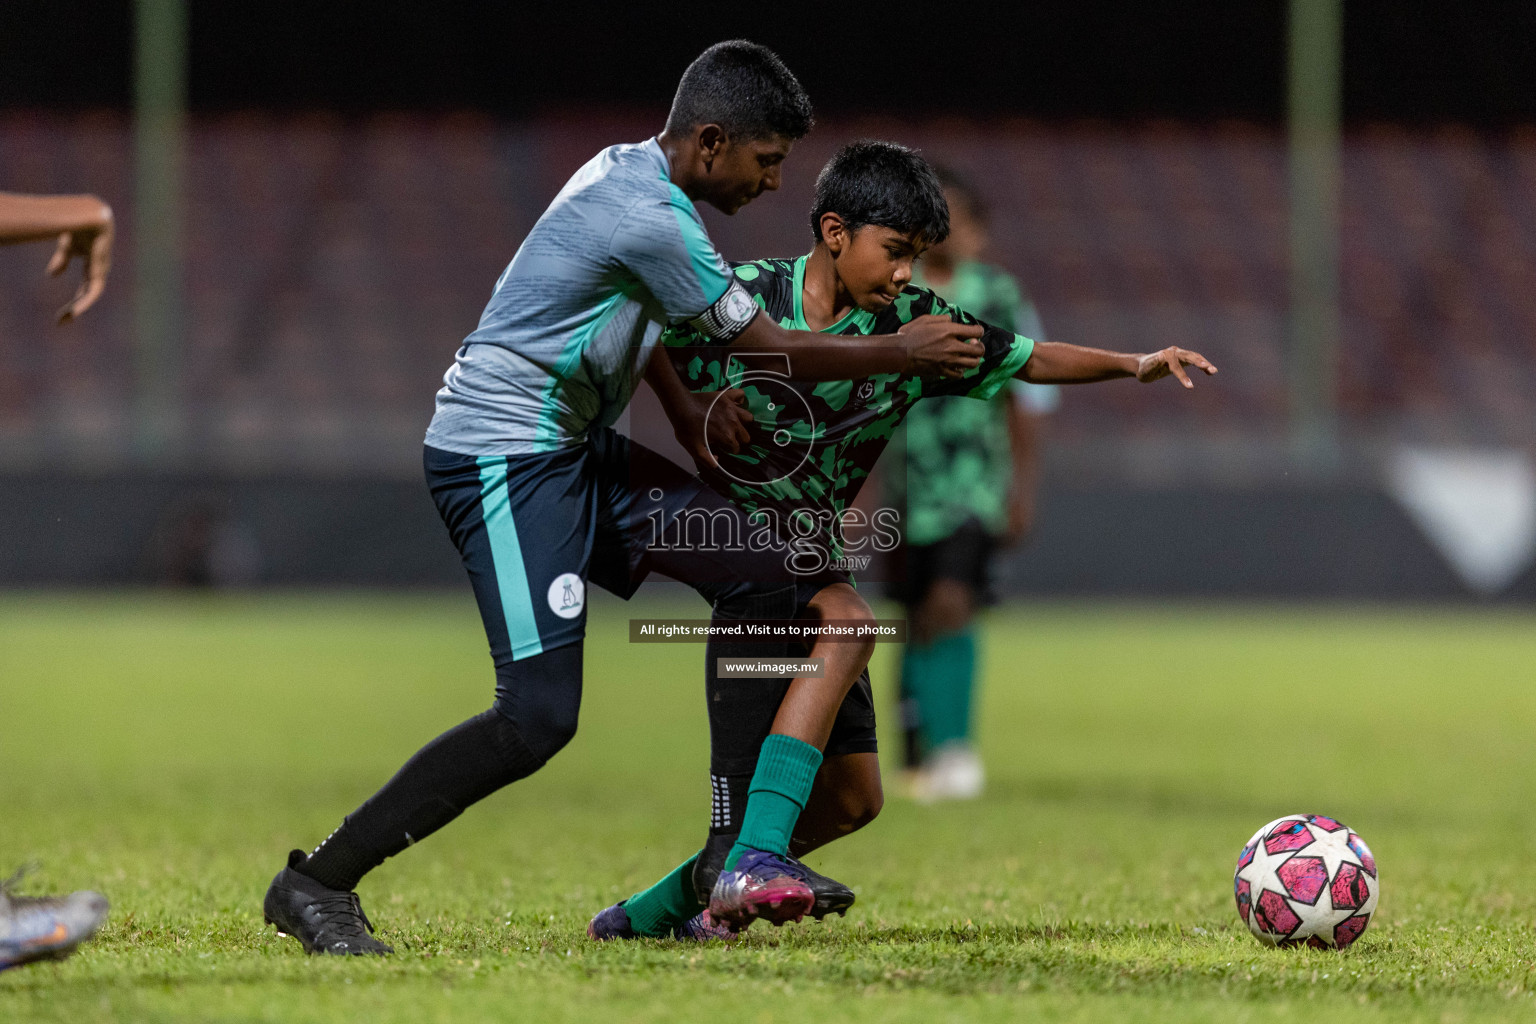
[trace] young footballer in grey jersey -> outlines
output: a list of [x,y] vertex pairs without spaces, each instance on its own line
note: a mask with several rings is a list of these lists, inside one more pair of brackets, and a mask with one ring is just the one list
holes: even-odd
[[[609,147],[578,171],[537,222],[500,278],[476,330],[465,339],[439,393],[423,456],[429,487],[472,581],[496,667],[495,705],[428,743],[309,855],[295,849],[266,894],[265,917],[312,952],[378,955],[392,950],[374,938],[353,888],[370,869],[446,824],[472,803],[542,767],[574,734],[581,691],[586,584],[591,580],[627,598],[651,570],[688,582],[716,606],[732,607],[794,583],[774,554],[649,551],[652,522],[672,523],[690,511],[731,516],[735,508],[671,463],[614,433],[610,427],[629,400],[665,325],[686,322],[710,342],[789,357],[797,377],[834,379],[888,372],[957,376],[977,365],[976,329],[931,316],[883,339],[841,339],[781,328],[749,299],[710,242],[695,205],[704,201],[729,214],[779,184],[782,162],[811,125],[810,103],[793,75],[770,51],[743,40],[712,46],[685,71],[663,133],[646,143]],[[831,644],[826,675],[791,689],[774,734],[781,737],[766,783],[778,823],[783,800],[804,805],[829,725],[859,667]],[[725,416],[710,442],[731,451],[738,441]],[[659,385],[665,401],[688,401],[675,376]],[[776,825],[758,829],[768,847],[788,848]],[[763,911],[781,894],[763,879]],[[839,608],[812,608],[831,619]]]

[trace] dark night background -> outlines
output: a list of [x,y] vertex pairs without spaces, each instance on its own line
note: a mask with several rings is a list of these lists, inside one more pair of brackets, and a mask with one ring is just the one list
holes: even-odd
[[[774,3],[749,5],[676,0],[665,4],[533,3],[299,0],[192,0],[190,97],[194,110],[208,112],[250,107],[345,110],[474,108],[501,114],[526,114],[562,105],[622,102],[646,108],[667,103],[679,72],[705,44],[743,35],[778,49],[827,113],[869,112],[899,103],[904,109],[1057,118],[1236,118],[1275,123],[1283,112],[1284,3],[1277,0],[1152,4],[1087,0],[988,5]],[[1345,113],[1351,121],[1466,122],[1491,126],[1536,119],[1536,3],[1518,0],[1405,2],[1350,0],[1346,5]],[[0,6],[0,106],[126,107],[131,100],[131,3],[127,0],[8,0]]]
[[[462,572],[420,485],[420,439],[443,371],[517,243],[567,176],[602,146],[656,130],[685,65],[711,42],[743,35],[776,48],[809,89],[824,126],[799,146],[780,193],[739,219],[705,214],[725,253],[794,255],[805,245],[804,211],[817,169],[839,141],[858,133],[902,140],[970,174],[994,199],[994,258],[1025,276],[1054,336],[1133,352],[1180,343],[1214,355],[1225,376],[1186,401],[1160,404],[1114,387],[1074,393],[1050,424],[1044,529],[1011,587],[1040,594],[1412,598],[1468,597],[1476,592],[1384,481],[1402,445],[1536,453],[1536,2],[1345,0],[1340,280],[1343,340],[1337,355],[1338,461],[1299,460],[1292,384],[1312,368],[1289,357],[1285,0],[1046,0],[1008,5],[939,4],[487,2],[483,0],[189,0],[191,124],[185,157],[185,330],[174,368],[157,377],[142,371],[134,303],[138,248],[132,103],[133,0],[0,0],[0,185],[19,191],[92,190],[112,199],[123,229],[111,295],[77,329],[54,331],[49,314],[68,294],[28,252],[0,261],[0,528],[0,584],[125,583],[192,578],[164,538],[202,537],[206,574],[215,574],[206,508],[219,508],[234,551],[258,551],[234,577],[275,584],[462,584]],[[164,384],[182,421],[180,448],[140,451],[143,380]],[[1525,562],[1500,595],[1524,601],[1536,594],[1536,568]],[[672,442],[655,404],[633,417],[658,445]],[[1146,536],[1199,536],[1200,558],[1173,544],[1149,553]]]

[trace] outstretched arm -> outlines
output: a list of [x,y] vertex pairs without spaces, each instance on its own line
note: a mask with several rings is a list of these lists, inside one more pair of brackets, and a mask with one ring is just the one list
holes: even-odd
[[1061,343],[1037,342],[1028,360],[1015,376],[1020,379],[1034,383],[1088,383],[1124,377],[1134,377],[1145,384],[1173,374],[1187,389],[1195,386],[1184,367],[1193,365],[1208,375],[1217,374],[1217,368],[1197,352],[1172,346],[1150,354],[1119,353]]
[[[978,364],[983,353],[977,341],[984,333],[981,324],[961,324],[947,316],[927,315],[914,318],[893,335],[842,336],[781,328],[769,315],[758,314],[730,344],[750,364],[754,353],[789,357],[789,376],[804,381],[849,380],[884,373],[899,373],[927,377],[958,378]],[[782,361],[769,366],[783,368]]]
[[110,266],[113,231],[112,211],[105,202],[92,195],[34,196],[0,192],[0,245],[21,243],[57,237],[57,245],[46,270],[53,277],[63,273],[72,259],[78,256],[82,260],[84,276],[74,297],[59,313],[59,323],[70,321],[93,305],[103,291]]

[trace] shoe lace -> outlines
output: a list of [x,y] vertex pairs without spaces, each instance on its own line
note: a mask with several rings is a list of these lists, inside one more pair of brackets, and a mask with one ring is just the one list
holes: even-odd
[[[809,868],[802,862],[790,855],[786,854],[767,854],[763,860],[744,870],[750,875],[765,878],[786,875],[802,882],[810,883]],[[768,865],[772,865],[770,870],[763,870]]]
[[341,937],[363,936],[373,932],[374,928],[361,906],[359,898],[355,892],[338,892],[318,897],[312,903],[319,913],[325,917],[327,925]]
[[800,860],[788,854],[779,855],[779,860],[790,869],[786,872],[800,881],[809,883],[814,875],[810,868]]

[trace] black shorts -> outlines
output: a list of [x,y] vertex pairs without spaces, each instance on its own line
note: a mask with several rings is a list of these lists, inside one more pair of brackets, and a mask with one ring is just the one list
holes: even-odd
[[745,534],[744,514],[680,467],[611,429],[594,429],[585,444],[551,453],[476,457],[426,447],[423,461],[431,493],[472,582],[497,669],[584,638],[586,619],[585,589],[589,581],[627,600],[652,571],[689,584],[711,603],[734,606],[760,592],[774,593],[795,583],[780,554],[706,547],[690,550],[652,542],[686,511],[737,521],[736,533]]
[[[716,667],[719,657],[804,657],[810,652],[807,644],[790,641],[711,640],[706,647],[706,679],[711,737],[711,774],[720,777],[753,773],[760,750],[790,684],[790,679],[721,678]],[[877,752],[876,711],[867,667],[843,700],[824,751],[824,757]],[[850,582],[847,576],[829,572],[815,577],[801,579],[790,588],[761,596],[746,617],[768,619],[799,618],[814,595],[830,583]],[[717,606],[715,616],[717,620],[730,618]]]
[[978,606],[995,602],[991,584],[990,563],[999,541],[976,520],[968,520],[946,538],[929,545],[903,545],[898,551],[899,562],[891,595],[909,607],[921,604],[937,580],[958,581],[972,591]]

